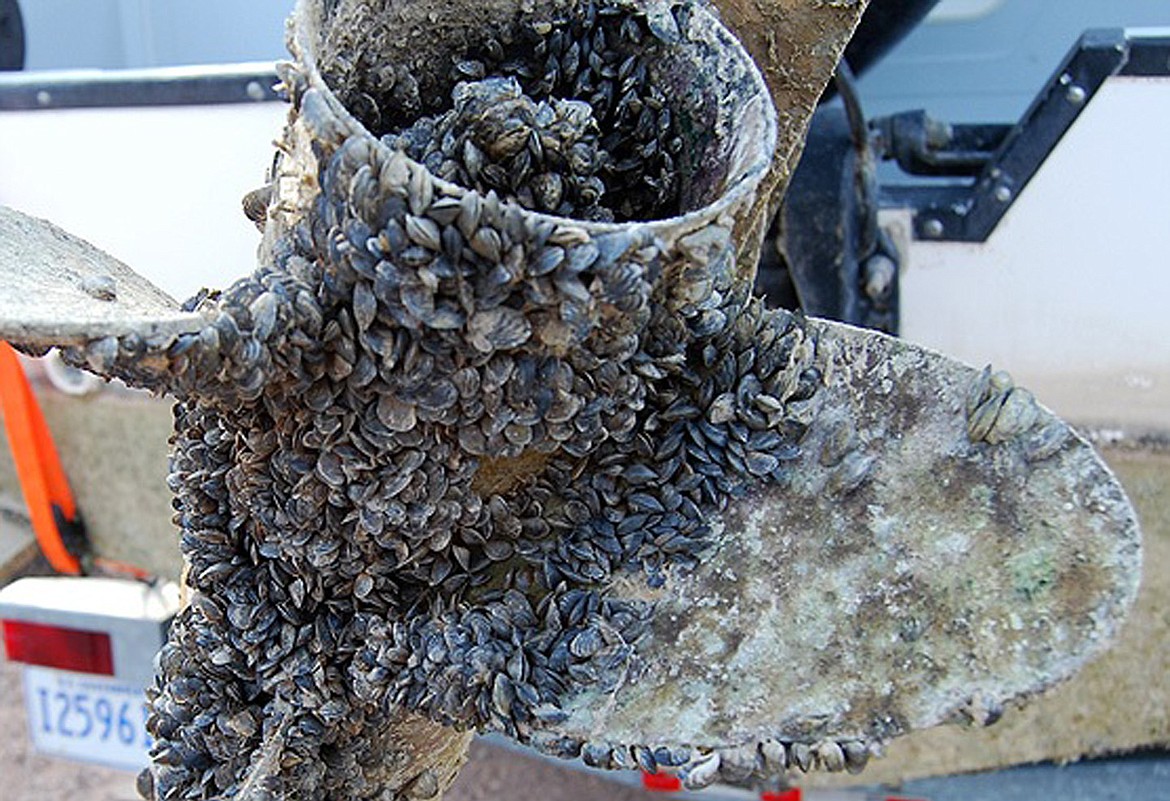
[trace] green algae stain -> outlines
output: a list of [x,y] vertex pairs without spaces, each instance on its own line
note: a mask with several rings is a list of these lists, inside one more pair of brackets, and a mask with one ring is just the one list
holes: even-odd
[[1019,554],[1010,558],[1007,563],[1007,568],[1011,577],[1013,591],[1020,597],[1029,601],[1037,599],[1056,583],[1057,577],[1057,569],[1049,553],[1042,549],[1033,549]]

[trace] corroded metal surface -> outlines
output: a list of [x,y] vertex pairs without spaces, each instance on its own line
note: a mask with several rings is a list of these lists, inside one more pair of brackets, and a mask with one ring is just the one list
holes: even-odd
[[655,741],[662,736],[664,710],[670,710],[670,740],[713,745],[761,740],[882,739],[951,719],[991,723],[1006,701],[1035,693],[1067,676],[1107,645],[1136,594],[1140,568],[1140,542],[1134,515],[1116,481],[1090,446],[1042,408],[996,445],[970,439],[969,399],[987,378],[977,371],[903,342],[820,321],[812,327],[825,384],[788,480],[750,494],[723,515],[719,544],[700,571],[672,578],[656,594],[628,586],[627,594],[656,601],[654,633],[640,647],[648,669],[609,694],[587,693],[575,701],[565,729],[581,736],[605,735],[623,741]]
[[807,126],[842,54],[867,5],[866,0],[833,0],[829,2],[802,0],[713,0],[723,20],[737,35],[760,68],[769,87],[778,114],[778,132],[774,163],[763,188],[770,201],[764,211],[771,217],[803,152]]
[[1170,744],[1170,677],[1164,669],[1170,662],[1170,618],[1164,613],[1170,606],[1170,455],[1162,438],[1139,446],[1131,441],[1119,446],[1092,440],[1122,483],[1142,524],[1142,579],[1138,598],[1113,644],[1068,681],[1017,708],[1009,706],[1001,720],[992,727],[946,726],[912,733],[891,742],[882,757],[859,776],[819,775],[804,777],[803,787],[846,784],[895,785],[914,778],[1000,769],[1007,766],[1043,762],[1061,764],[1088,758],[1165,748]]

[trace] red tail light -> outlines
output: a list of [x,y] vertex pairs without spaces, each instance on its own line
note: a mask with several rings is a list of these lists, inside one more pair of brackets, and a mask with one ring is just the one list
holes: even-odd
[[112,676],[114,672],[110,636],[105,633],[13,620],[2,620],[3,635],[7,656],[10,661],[65,670]]

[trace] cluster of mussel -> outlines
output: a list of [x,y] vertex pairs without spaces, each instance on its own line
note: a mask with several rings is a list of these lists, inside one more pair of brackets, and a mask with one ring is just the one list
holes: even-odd
[[[689,3],[646,7],[615,1],[588,4],[561,19],[518,23],[505,42],[489,39],[454,58],[448,82],[452,104],[401,118],[412,76],[404,67],[370,72],[382,82],[337,91],[368,130],[344,130],[325,91],[297,64],[283,72],[296,130],[312,142],[314,195],[268,236],[261,268],[229,288],[189,302],[209,323],[190,334],[111,337],[72,351],[73,360],[178,394],[171,482],[193,597],[173,627],[149,701],[154,767],[140,779],[143,795],[165,799],[231,797],[266,772],[269,790],[308,798],[427,797],[435,780],[387,787],[390,770],[374,736],[405,710],[447,727],[499,730],[551,753],[609,767],[673,768],[692,786],[809,764],[822,751],[826,767],[860,767],[865,746],[771,744],[728,751],[638,743],[588,743],[556,733],[564,699],[583,688],[612,688],[638,679],[638,642],[651,628],[653,603],[610,593],[617,578],[654,588],[699,564],[720,509],[758,483],[783,480],[817,404],[816,344],[798,318],[764,310],[737,272],[732,231],[711,223],[669,241],[640,224],[597,226],[596,222],[653,220],[681,212],[680,115],[655,80],[654,61],[687,30]],[[279,181],[305,166],[287,142],[269,214],[280,204]]]

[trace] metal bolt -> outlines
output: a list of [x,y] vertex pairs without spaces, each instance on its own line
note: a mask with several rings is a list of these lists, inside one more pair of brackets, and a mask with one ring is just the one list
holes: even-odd
[[929,218],[923,222],[921,229],[924,236],[928,238],[935,239],[940,238],[944,233],[945,229],[942,221],[937,218]]
[[888,255],[878,253],[869,258],[864,265],[865,292],[870,299],[876,302],[888,299],[892,291],[897,272],[897,265]]
[[1014,195],[1010,187],[1001,184],[994,189],[994,198],[1001,203],[1008,203]]
[[261,101],[265,99],[265,94],[263,86],[257,81],[250,81],[246,86],[245,90],[248,98],[255,101]]
[[36,101],[39,106],[46,107],[52,104],[52,96],[50,92],[46,90],[39,90],[36,95]]
[[1079,106],[1084,103],[1087,97],[1087,93],[1085,89],[1079,85],[1073,84],[1066,89],[1066,99],[1070,104]]

